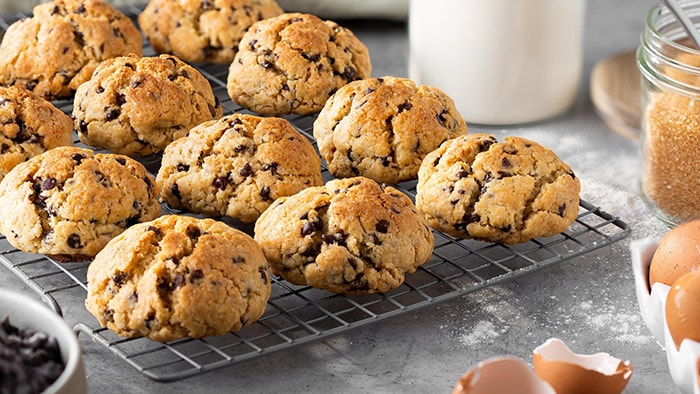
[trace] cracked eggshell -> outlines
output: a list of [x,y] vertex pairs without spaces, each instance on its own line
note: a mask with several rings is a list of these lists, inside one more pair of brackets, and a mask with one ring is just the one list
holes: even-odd
[[541,379],[549,383],[558,394],[583,394],[587,393],[610,394],[620,394],[624,389],[632,376],[632,368],[629,361],[622,361],[605,353],[598,353],[591,355],[582,355],[573,353],[561,339],[553,338],[548,340],[533,351],[533,360],[534,370]]
[[511,356],[503,356],[501,357],[493,357],[480,362],[465,373],[459,380],[453,391],[453,394],[510,394],[514,393],[525,394],[556,394],[550,385],[540,379],[522,359]]

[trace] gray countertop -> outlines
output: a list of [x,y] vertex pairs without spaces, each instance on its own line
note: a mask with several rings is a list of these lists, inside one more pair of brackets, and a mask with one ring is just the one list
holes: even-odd
[[[458,379],[468,368],[491,356],[514,355],[530,363],[532,350],[552,337],[562,338],[576,353],[607,352],[632,364],[634,373],[625,393],[669,393],[677,391],[669,374],[664,351],[643,322],[635,296],[629,249],[630,239],[658,237],[668,229],[649,212],[639,197],[636,184],[640,170],[637,143],[612,132],[595,113],[588,95],[589,73],[594,63],[602,58],[637,47],[647,11],[654,2],[649,0],[588,0],[586,19],[584,78],[579,99],[573,111],[563,118],[529,127],[485,129],[471,126],[470,132],[483,131],[494,133],[499,139],[507,135],[525,136],[551,148],[574,168],[582,183],[581,198],[624,220],[632,229],[631,236],[610,246],[531,274],[448,301],[315,342],[186,379],[165,383],[149,379],[99,345],[84,337],[82,341],[90,393],[186,392],[193,393],[237,392],[339,392],[450,393]],[[354,31],[369,47],[376,76],[388,75],[407,76],[407,33],[404,23],[376,22],[350,23]],[[2,286],[30,293],[30,289],[4,267],[0,271]]]

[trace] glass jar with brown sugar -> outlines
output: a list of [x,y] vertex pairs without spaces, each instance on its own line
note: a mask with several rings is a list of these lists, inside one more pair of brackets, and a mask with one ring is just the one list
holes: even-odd
[[[637,54],[637,63],[642,75],[642,97],[641,144],[642,164],[641,190],[643,198],[660,218],[671,225],[700,218],[700,52],[690,40],[675,17],[665,6],[659,4],[652,7],[647,15],[646,25]],[[700,0],[680,1],[693,24],[700,24]]]

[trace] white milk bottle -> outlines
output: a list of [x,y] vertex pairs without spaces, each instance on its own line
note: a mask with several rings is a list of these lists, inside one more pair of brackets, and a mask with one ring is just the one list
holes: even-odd
[[451,97],[467,123],[485,125],[510,125],[537,122],[558,116],[570,109],[576,100],[581,81],[585,0],[411,0],[409,12],[409,77],[418,83],[435,86],[441,89]]

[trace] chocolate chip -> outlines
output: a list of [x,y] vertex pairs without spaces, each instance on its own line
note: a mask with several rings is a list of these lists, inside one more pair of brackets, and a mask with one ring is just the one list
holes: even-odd
[[471,214],[469,218],[469,222],[473,223],[477,223],[481,221],[481,216],[478,214],[474,213],[472,214]]
[[0,153],[4,153],[9,150],[10,146],[4,143],[1,145],[0,146]]
[[190,283],[193,283],[198,280],[203,278],[204,276],[203,272],[201,270],[197,269],[198,270],[195,270],[190,273],[190,277],[189,279]]
[[270,62],[266,60],[263,60],[260,64],[263,68],[268,69],[274,68],[273,67],[274,65]]
[[376,231],[380,233],[384,233],[384,234],[388,232],[388,230],[390,223],[388,220],[383,220],[385,219],[378,221],[375,227]]
[[126,159],[121,157],[117,157],[115,160],[121,165],[126,165]]
[[120,115],[122,110],[118,109],[108,108],[106,110],[105,116],[105,120],[107,121],[111,121],[117,119]]
[[397,113],[399,113],[403,112],[412,108],[412,104],[408,102],[406,102],[401,104],[400,104],[397,109]]
[[345,246],[345,243],[347,238],[347,234],[345,234],[342,230],[334,234],[323,234],[321,238],[322,238],[323,242],[330,245],[331,244],[337,244],[341,246]]
[[305,59],[312,62],[315,62],[319,60],[321,56],[319,55],[321,54],[310,54],[302,52],[301,56]]
[[278,167],[278,163],[277,162],[274,162],[263,165],[263,169],[265,171],[271,171],[272,175],[278,175],[277,171]]
[[346,66],[344,70],[344,75],[347,80],[352,81],[356,80],[357,78],[357,71],[354,67],[348,66]]
[[268,280],[268,274],[266,269],[262,267],[260,267],[259,270],[260,276],[261,274],[261,280],[262,278],[263,282],[267,282]]
[[457,173],[456,175],[458,179],[460,179],[465,178],[469,176],[469,174],[466,170],[462,169],[460,169]]
[[315,228],[313,224],[309,222],[305,222],[302,227],[301,232],[301,236],[304,237],[312,234],[315,232]]
[[502,166],[505,167],[512,167],[512,165],[508,158],[507,157],[503,157],[502,160]]
[[173,280],[172,284],[172,288],[176,288],[184,286],[186,282],[185,278],[183,274],[176,274]]
[[100,86],[99,85],[96,89],[96,93],[99,94],[103,93],[105,91],[104,87]]
[[83,247],[80,236],[78,234],[72,233],[74,234],[70,234],[67,238],[67,242],[68,246],[74,249],[79,249]]
[[189,171],[190,167],[188,164],[180,163],[178,163],[176,169],[177,167],[177,171],[181,172],[185,172]]
[[499,230],[503,232],[509,232],[512,228],[512,226],[510,225],[506,225],[498,228],[500,229]]
[[124,105],[126,103],[126,99],[124,94],[117,94],[115,98],[115,102],[120,106]]
[[87,135],[88,131],[88,123],[82,120],[79,123],[79,131],[83,134]]
[[216,188],[217,188],[221,190],[225,190],[228,184],[228,178],[224,176],[222,177],[217,177],[213,180],[212,185]]
[[191,239],[193,240],[197,240],[202,234],[200,229],[196,226],[192,225],[187,227],[186,232],[187,236]]
[[71,159],[73,160],[79,165],[81,164],[83,159],[85,159],[85,156],[79,153],[74,153],[73,155],[72,153]]
[[51,177],[49,177],[43,181],[41,185],[41,189],[47,191],[45,190],[50,190],[56,187],[57,181],[55,178]]
[[59,13],[60,12],[60,8],[58,6],[54,6],[51,12],[51,15],[55,15]]
[[114,275],[111,277],[112,281],[118,286],[120,286],[124,284],[128,276],[127,274],[121,271],[119,271]]
[[86,12],[86,8],[85,8],[84,4],[80,4],[76,10],[75,12],[77,13],[81,13],[81,14]]
[[308,258],[316,257],[319,253],[319,247],[316,245],[311,245],[310,247],[302,252],[301,251],[301,256]]
[[235,256],[233,259],[233,263],[236,264],[244,264],[245,262],[245,258],[241,256]]
[[247,163],[239,170],[239,174],[244,177],[248,177],[252,175],[253,173],[252,166],[248,163]]
[[269,201],[271,200],[270,193],[270,189],[268,186],[264,186],[260,191],[260,197],[261,197],[263,201]]
[[447,120],[445,116],[447,113],[446,109],[445,111],[444,109],[442,112],[436,115],[436,118],[440,124],[444,127],[446,126],[446,120]]
[[283,83],[282,87],[280,88],[284,91],[290,92],[290,88],[287,83]]
[[182,198],[178,185],[175,183],[174,183],[171,188],[171,193],[179,200]]
[[113,35],[116,37],[124,39],[125,37],[121,30],[117,27],[114,27],[112,31]]
[[73,39],[76,44],[80,47],[84,46],[85,44],[84,37],[83,33],[76,31],[74,31],[74,37]]
[[149,231],[155,233],[156,235],[160,235],[161,234],[161,230],[158,228],[154,226],[148,226],[146,229],[146,231]]
[[258,40],[256,39],[251,39],[253,40],[249,41],[248,46],[251,51],[254,51],[255,49],[255,45],[257,44]]
[[564,216],[567,206],[566,202],[558,207],[558,210],[559,216],[564,217]]

